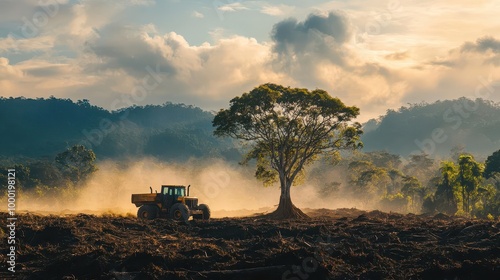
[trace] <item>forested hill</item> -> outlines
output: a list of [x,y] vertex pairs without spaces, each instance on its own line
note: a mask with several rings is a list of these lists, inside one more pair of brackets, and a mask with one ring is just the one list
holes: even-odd
[[[163,160],[181,161],[193,157],[221,157],[233,160],[240,160],[241,156],[231,139],[220,139],[212,136],[213,128],[211,124],[213,114],[196,107],[180,104],[149,105],[144,107],[136,106],[112,112],[90,104],[86,100],[75,102],[68,99],[48,98],[50,99],[0,98],[0,128],[3,133],[0,139],[0,156],[7,157],[52,158],[58,153],[75,144],[84,144],[95,151],[98,159],[143,156],[153,156]],[[456,100],[439,101],[431,104],[415,104],[395,110],[388,110],[387,114],[376,120],[371,120],[364,124],[364,151],[372,151],[383,150],[406,157],[413,152],[426,152],[432,156],[449,156],[452,149],[463,146],[462,150],[484,158],[500,148],[500,105],[480,99],[474,101],[463,98]]]
[[390,110],[378,120],[371,120],[364,125],[364,134],[362,138],[364,143],[365,151],[385,150],[389,152],[406,156],[413,152],[423,151],[433,156],[449,156],[452,149],[462,150],[483,157],[489,155],[500,148],[500,105],[492,102],[480,99],[472,100],[464,98],[454,100],[437,101],[431,104],[415,104],[395,110]]
[[138,156],[153,156],[165,160],[186,160],[190,157],[198,157],[213,156],[237,160],[240,156],[229,139],[216,139],[212,134],[213,129],[211,124],[213,114],[192,106],[167,103],[163,105],[151,105],[143,107],[135,106],[117,111],[111,112],[90,104],[86,100],[75,102],[68,99],[48,98],[50,99],[0,98],[0,128],[3,133],[0,139],[0,155],[6,157],[15,157],[20,156],[33,158],[46,157],[52,157],[56,154],[75,144],[84,144],[89,148],[93,149],[99,159],[110,158],[118,158]]

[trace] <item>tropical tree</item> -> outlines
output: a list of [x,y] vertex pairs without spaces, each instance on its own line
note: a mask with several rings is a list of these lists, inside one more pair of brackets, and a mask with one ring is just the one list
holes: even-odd
[[402,182],[401,182],[404,177],[404,174],[399,170],[395,169],[391,169],[388,171],[388,175],[391,181],[391,183],[387,190],[390,195],[399,191],[401,187],[400,186]]
[[401,190],[402,193],[407,197],[411,198],[411,200],[408,206],[408,207],[410,211],[414,211],[416,208],[417,202],[417,198],[422,198],[422,192],[423,188],[422,188],[421,184],[417,178],[412,176],[404,176],[403,179],[403,186]]
[[[383,197],[387,195],[387,186],[390,185],[391,180],[387,172],[384,168],[381,168],[374,166],[370,163],[366,169],[358,173],[354,180],[350,181],[351,184],[353,184],[353,190],[357,196],[357,197],[361,198],[366,207],[369,201],[370,200],[378,200]],[[354,163],[362,163],[362,161]]]
[[437,211],[449,214],[454,214],[458,210],[457,205],[457,201],[455,197],[455,191],[457,186],[457,182],[458,168],[453,162],[449,161],[445,161],[441,163],[440,172],[441,176],[435,195],[435,204]]
[[475,161],[473,155],[464,154],[459,157],[458,168],[458,182],[461,188],[462,199],[463,203],[462,207],[464,212],[467,214],[469,214],[471,210],[471,195],[474,195],[481,181],[482,177],[483,169],[483,165]]
[[402,163],[400,155],[392,154],[385,151],[376,151],[372,152],[368,152],[364,154],[372,163],[378,167],[381,167],[387,169],[398,169]]
[[30,173],[30,177],[38,180],[42,184],[48,186],[63,186],[67,184],[67,179],[63,175],[61,171],[54,162],[44,161],[36,161],[29,164]]
[[424,153],[419,154],[414,154],[410,155],[409,163],[403,168],[403,172],[407,175],[416,177],[422,184],[426,185],[432,173],[432,168],[434,164],[434,160],[430,158],[428,154]]
[[485,164],[484,177],[487,179],[491,177],[496,173],[500,173],[500,150],[498,150],[491,155],[487,157]]
[[64,174],[69,177],[71,181],[75,184],[85,179],[90,175],[97,170],[95,163],[96,158],[95,153],[91,150],[82,145],[75,145],[63,152],[58,154],[55,159],[56,162],[60,167],[63,173]]
[[314,161],[320,155],[338,155],[339,150],[348,149],[355,149],[362,146],[360,140],[361,124],[351,122],[359,113],[359,108],[346,106],[337,98],[331,97],[326,91],[318,89],[311,91],[306,89],[285,87],[274,84],[264,84],[244,94],[231,100],[229,108],[220,110],[215,117],[213,121],[216,136],[227,136],[246,141],[251,148],[243,160],[244,164],[255,159],[257,166],[255,176],[266,184],[272,184],[279,180],[281,192],[278,209],[269,216],[275,218],[296,218],[307,216],[292,204],[290,193],[290,189],[295,180],[302,175],[306,166]]

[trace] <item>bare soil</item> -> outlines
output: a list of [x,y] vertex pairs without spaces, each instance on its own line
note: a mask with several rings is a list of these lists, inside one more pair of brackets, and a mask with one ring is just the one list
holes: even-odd
[[[387,213],[377,211],[367,212],[354,209],[329,210],[325,209],[308,210],[309,219],[277,221],[257,217],[212,219],[208,222],[190,221],[188,225],[164,219],[149,221],[140,221],[133,217],[85,215],[47,216],[24,214],[18,216],[17,240],[19,244],[16,268],[16,279],[260,279],[500,279],[500,222],[451,217],[441,214],[433,216]],[[6,253],[0,256],[1,263],[6,263]],[[2,252],[6,252],[7,244],[2,242]],[[5,221],[7,213],[0,213],[0,218]],[[2,279],[7,275],[4,269],[0,275]]]

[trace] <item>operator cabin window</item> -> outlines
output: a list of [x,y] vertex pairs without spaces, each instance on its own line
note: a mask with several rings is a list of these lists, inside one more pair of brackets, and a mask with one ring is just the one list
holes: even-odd
[[183,196],[182,189],[180,188],[176,188],[174,189],[175,191],[175,196]]

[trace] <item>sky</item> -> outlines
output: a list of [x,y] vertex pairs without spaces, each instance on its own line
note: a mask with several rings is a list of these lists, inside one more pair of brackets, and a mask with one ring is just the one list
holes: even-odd
[[228,107],[231,99],[261,84],[271,82],[287,86],[313,89],[320,88],[341,99],[345,104],[358,106],[362,111],[358,120],[363,121],[383,115],[387,109],[395,109],[408,104],[464,97],[500,100],[500,0],[477,0],[473,1],[387,0],[320,1],[312,0],[260,1],[206,0],[23,0],[0,0],[0,96],[36,98],[53,96],[75,100],[87,99],[93,104],[112,110],[134,105],[161,104],[168,102],[189,104],[213,111]]

